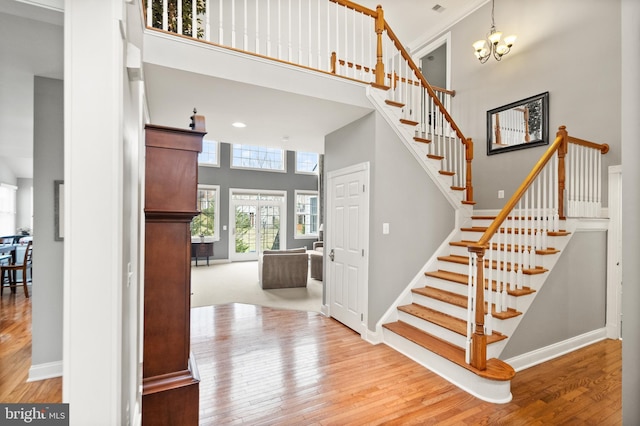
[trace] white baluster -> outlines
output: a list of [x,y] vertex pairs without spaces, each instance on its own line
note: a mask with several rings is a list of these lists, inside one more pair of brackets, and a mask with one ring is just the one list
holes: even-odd
[[465,355],[465,362],[469,365],[471,357],[471,344],[473,332],[475,325],[475,288],[476,262],[477,258],[476,254],[470,252],[469,254],[470,262],[469,260],[468,281],[468,296],[467,319],[467,335]]
[[288,12],[287,17],[288,15],[287,34],[287,51],[288,55],[287,57],[287,61],[292,62],[293,62],[292,51],[292,13],[291,0],[288,0]]
[[166,31],[168,30],[168,0],[163,0],[162,17],[162,29]]
[[235,4],[235,0],[231,0],[231,47],[234,48],[236,47],[236,23]]
[[[312,3],[311,5],[312,0],[308,0],[308,66],[313,68],[313,55],[312,50],[313,52],[312,45],[313,47],[312,38],[312,14],[311,12],[312,8]],[[321,70],[320,63],[318,63],[316,68]]]
[[147,27],[154,27],[154,22],[153,11],[152,7],[153,3],[152,1],[147,0],[147,11],[146,15],[147,19],[146,25],[147,23]]
[[210,0],[206,0],[205,3],[205,40],[208,41],[212,41],[211,38],[211,9]]
[[489,311],[490,313],[494,303],[493,298],[494,300],[493,293],[494,295],[493,286],[493,279],[494,273],[493,266],[493,262],[495,247],[495,234],[489,242],[488,265],[487,271],[485,276],[487,280],[488,301]]
[[[183,1],[179,0],[177,2],[177,34],[183,34],[183,13],[182,11],[183,7],[182,2]],[[196,13],[194,8],[193,10],[192,8],[192,16]],[[193,34],[193,27],[192,25],[192,36]]]
[[222,45],[224,45],[224,37],[223,16],[223,1],[221,0],[219,2],[219,14],[218,43]]
[[243,15],[244,19],[243,20],[244,25],[243,32],[243,48],[245,51],[249,51],[248,32],[248,17],[247,0],[244,0],[243,7],[244,5]]
[[[198,38],[198,31],[197,10],[197,2],[196,0],[192,0],[191,9],[192,10],[191,17],[191,34],[193,38]],[[182,1],[178,1],[179,6],[181,2]],[[180,31],[178,32],[181,34],[184,32]],[[178,12],[181,17],[182,13]]]

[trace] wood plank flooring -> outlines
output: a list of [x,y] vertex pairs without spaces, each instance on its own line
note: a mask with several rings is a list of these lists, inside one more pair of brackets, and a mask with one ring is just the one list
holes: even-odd
[[200,374],[200,425],[248,424],[255,425],[412,425],[498,425],[621,425],[621,341],[607,340],[516,374],[512,382],[513,400],[507,404],[486,403],[464,392],[385,345],[370,345],[349,329],[335,321],[314,313],[280,310],[240,304],[230,304],[192,309],[192,346]]
[[42,403],[58,403],[62,401],[62,378],[57,378],[27,383],[28,374],[31,363],[31,299],[25,297],[20,288],[15,294],[5,288],[0,299],[0,402],[9,403],[25,402]]
[[[512,382],[513,401],[507,404],[495,405],[478,400],[384,345],[370,345],[349,329],[316,313],[272,309],[240,303],[192,309],[192,346],[201,376],[200,424],[205,425],[248,424],[253,425],[416,425],[621,425],[621,342],[607,340],[518,373]],[[61,402],[61,378],[26,383],[31,359],[31,301],[22,294],[10,295],[5,291],[0,301],[0,402]]]

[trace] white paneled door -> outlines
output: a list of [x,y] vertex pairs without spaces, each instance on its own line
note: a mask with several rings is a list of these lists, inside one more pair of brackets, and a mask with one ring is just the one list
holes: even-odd
[[368,205],[368,163],[328,174],[328,206],[327,239],[325,247],[327,270],[327,284],[329,312],[332,317],[361,334],[366,330],[367,307]]

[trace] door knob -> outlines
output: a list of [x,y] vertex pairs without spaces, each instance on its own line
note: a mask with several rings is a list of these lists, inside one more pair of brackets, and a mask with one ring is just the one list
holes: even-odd
[[335,257],[334,249],[331,249],[330,254],[329,252],[329,256],[332,262],[333,260],[334,262],[334,255]]

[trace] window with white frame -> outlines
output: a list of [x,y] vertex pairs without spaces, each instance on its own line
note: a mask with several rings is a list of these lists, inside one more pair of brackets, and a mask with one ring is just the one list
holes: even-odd
[[198,156],[198,161],[199,165],[212,166],[219,166],[219,144],[214,141],[203,140],[202,148],[202,152]]
[[231,168],[242,168],[275,171],[286,171],[285,166],[285,152],[283,149],[239,144],[232,144],[232,151]]
[[191,236],[197,236],[203,235],[210,237],[212,236],[215,241],[219,240],[219,186],[215,185],[199,185],[197,193],[197,203],[200,214],[193,219],[191,223]]
[[305,173],[316,174],[318,173],[319,155],[318,153],[308,152],[296,152],[296,173]]
[[319,220],[318,216],[319,210],[318,193],[314,191],[296,191],[295,195],[296,203],[295,238],[317,237],[318,235]]
[[16,220],[16,195],[17,187],[7,184],[2,183],[0,186],[0,235],[12,235],[16,233],[16,228],[15,224]]

